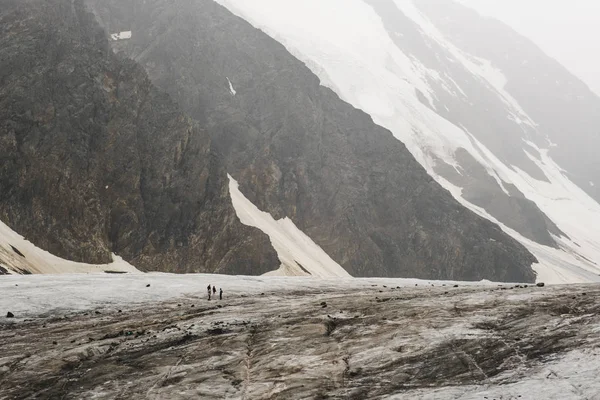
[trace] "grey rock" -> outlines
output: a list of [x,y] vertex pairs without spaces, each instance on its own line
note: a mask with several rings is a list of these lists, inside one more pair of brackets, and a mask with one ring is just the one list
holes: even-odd
[[141,269],[180,272],[194,271],[257,274],[276,269],[279,263],[266,235],[239,222],[230,201],[225,167],[221,157],[214,151],[208,131],[181,112],[168,96],[154,87],[143,70],[133,61],[116,56],[110,49],[105,33],[80,0],[25,1],[3,0],[0,9],[0,219],[40,247],[64,258],[91,263],[108,263],[115,252]]

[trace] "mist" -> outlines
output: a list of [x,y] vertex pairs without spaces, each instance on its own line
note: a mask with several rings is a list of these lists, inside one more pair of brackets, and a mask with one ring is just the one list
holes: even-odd
[[600,95],[600,57],[598,53],[598,39],[600,35],[600,2],[593,0],[552,1],[538,0],[459,0],[464,4],[469,6],[484,15],[496,18],[511,26],[515,30],[532,40],[548,54],[557,60],[590,86],[596,93]]

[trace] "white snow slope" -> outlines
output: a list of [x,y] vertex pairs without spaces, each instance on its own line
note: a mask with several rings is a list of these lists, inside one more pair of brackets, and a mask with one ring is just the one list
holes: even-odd
[[277,221],[268,213],[261,211],[244,196],[239,189],[238,183],[229,175],[229,187],[233,205],[240,220],[244,225],[255,227],[267,234],[282,264],[278,270],[268,273],[268,275],[297,276],[309,276],[325,278],[330,277],[350,277],[349,273],[328,256],[323,249],[316,244],[293,223],[288,217]]
[[[455,187],[433,171],[436,158],[455,166],[454,153],[457,148],[464,148],[487,169],[490,175],[513,184],[540,208],[570,239],[556,238],[562,249],[558,250],[531,242],[507,227],[499,224],[507,232],[527,246],[539,258],[540,264],[534,266],[540,280],[553,283],[567,283],[600,281],[600,209],[600,205],[567,178],[561,168],[549,157],[547,149],[539,149],[540,155],[528,154],[533,162],[537,164],[549,179],[550,183],[537,180],[518,168],[505,164],[467,131],[445,119],[419,101],[415,88],[431,99],[435,94],[426,82],[431,79],[441,82],[448,92],[457,95],[463,91],[450,77],[427,68],[415,58],[403,53],[393,41],[380,18],[369,5],[361,0],[215,0],[283,44],[293,54],[305,63],[321,80],[322,84],[331,88],[344,100],[370,114],[376,123],[387,128],[404,143],[415,157],[439,183],[451,191],[462,204],[493,221],[499,223],[486,212],[462,199],[462,188]],[[393,0],[398,8],[418,25],[423,33],[446,49],[469,71],[499,95],[509,111],[509,118],[529,129],[538,129],[536,123],[526,114],[518,103],[504,88],[507,79],[489,62],[464,53],[450,42],[415,6],[411,0]]]
[[[37,247],[0,221],[0,266],[12,273],[52,274],[71,273],[88,273],[109,271],[118,272],[138,272],[138,270],[118,256],[113,255],[113,262],[109,264],[99,265],[80,263],[66,260],[55,256]],[[22,255],[18,254],[18,250]]]

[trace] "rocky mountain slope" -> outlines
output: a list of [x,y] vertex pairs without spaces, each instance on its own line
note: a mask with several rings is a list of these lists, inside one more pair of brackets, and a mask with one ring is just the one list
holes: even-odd
[[535,259],[497,227],[463,208],[427,174],[401,142],[388,131],[376,125],[369,116],[342,101],[330,90],[320,85],[319,79],[280,44],[211,0],[145,1],[88,1],[107,32],[132,31],[131,39],[113,42],[113,47],[143,65],[153,82],[172,96],[188,114],[208,128],[214,141],[226,159],[228,170],[238,182],[244,195],[260,209],[268,212],[275,218],[288,217],[338,263],[354,276],[407,276],[437,279],[461,279],[534,280],[530,265]]
[[600,117],[600,99],[571,74],[527,40],[500,23],[488,20],[449,0],[334,0],[330,1],[216,0],[221,4],[283,44],[318,76],[324,85],[334,90],[343,99],[370,114],[376,123],[391,130],[395,137],[403,142],[422,166],[463,204],[484,217],[501,225],[503,229],[528,247],[541,261],[535,268],[541,279],[556,281],[583,281],[598,280],[600,253],[600,206],[597,192],[600,169],[595,152],[598,147],[598,121]]
[[[239,222],[231,203],[225,166],[213,150],[208,132],[180,111],[167,95],[157,90],[136,62],[113,55],[104,31],[80,1],[23,1],[1,0],[0,5],[0,220],[41,248],[68,260],[98,264],[110,263],[114,252],[142,270],[162,270],[179,272],[204,271],[256,274],[270,271],[279,263],[266,235]],[[0,265],[11,261],[0,253]],[[28,257],[16,249],[17,258]]]

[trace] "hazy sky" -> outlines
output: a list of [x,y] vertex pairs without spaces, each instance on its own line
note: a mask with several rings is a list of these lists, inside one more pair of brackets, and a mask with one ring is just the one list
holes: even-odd
[[458,0],[477,10],[482,14],[492,16],[503,21],[538,44],[545,52],[556,59],[588,84],[596,93],[600,94],[600,0]]

